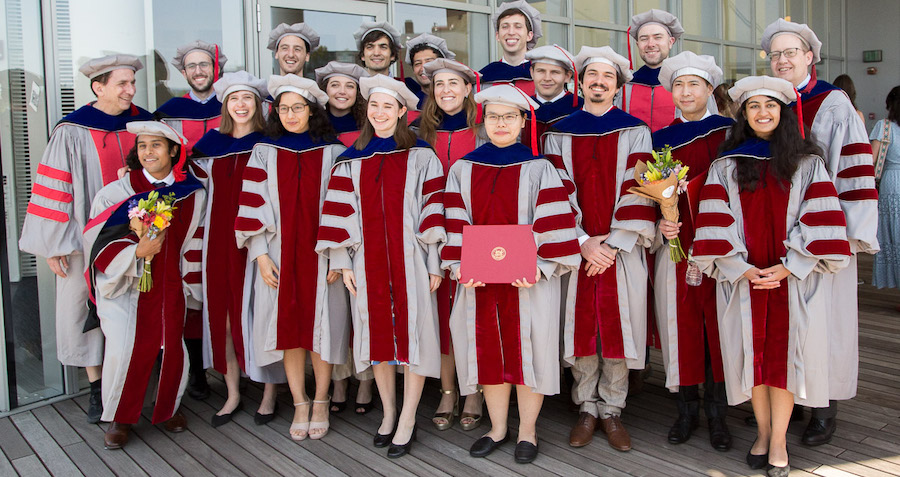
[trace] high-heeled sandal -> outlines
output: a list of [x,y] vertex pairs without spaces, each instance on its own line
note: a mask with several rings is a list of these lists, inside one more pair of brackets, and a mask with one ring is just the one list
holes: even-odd
[[[459,416],[459,395],[457,389],[447,390],[443,390],[442,388],[441,393],[447,395],[453,394],[456,395],[452,411],[438,413],[437,411],[433,416],[432,421],[438,431],[443,431],[449,429],[453,426],[456,415]],[[438,422],[438,420],[443,418],[444,422]]]
[[[481,413],[478,414],[466,412],[462,412],[459,416],[460,420],[460,424],[461,428],[465,431],[469,431],[474,429],[480,426],[482,417]],[[483,390],[480,386],[477,391],[479,393],[483,393]],[[473,419],[469,422],[464,422],[465,419]],[[482,407],[483,409],[484,401],[482,396]]]
[[[305,440],[308,436],[309,431],[310,423],[309,421],[301,423],[292,423],[289,430],[289,434],[292,440],[299,441]],[[304,402],[294,403],[294,407],[305,406],[309,406],[312,402],[310,399]],[[303,433],[295,434],[295,431],[299,431]]]
[[[329,417],[327,421],[318,421],[310,422],[309,431],[309,438],[315,440],[321,439],[328,433],[330,425],[330,412]],[[331,400],[329,395],[329,398],[325,400],[314,400],[312,405],[319,404],[324,404],[328,407],[330,407]],[[321,429],[325,430],[320,433],[312,433],[313,430],[319,430]]]

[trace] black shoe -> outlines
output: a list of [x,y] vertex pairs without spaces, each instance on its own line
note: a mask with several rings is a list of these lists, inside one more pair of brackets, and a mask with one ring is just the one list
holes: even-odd
[[768,464],[768,453],[761,455],[754,455],[749,450],[746,457],[746,461],[749,467],[756,470],[765,468]]
[[395,420],[394,424],[393,429],[390,433],[386,434],[381,434],[376,431],[373,441],[374,447],[381,448],[389,446],[396,431],[397,426],[397,422]]
[[708,420],[710,444],[716,451],[727,452],[732,447],[732,438],[728,429],[724,418],[712,418]]
[[827,443],[831,440],[836,427],[836,422],[835,418],[824,418],[826,419],[811,418],[802,436],[801,442],[806,445],[811,446],[817,446]]
[[[371,411],[374,407],[374,402],[375,401],[371,400],[367,403],[360,403],[356,402],[354,407],[356,414],[360,415],[364,415]],[[362,409],[362,411],[359,410]]]
[[90,388],[89,407],[87,413],[87,422],[90,424],[95,424],[99,423],[103,412],[101,388],[101,380],[99,380],[90,383]]
[[510,437],[509,430],[506,434],[500,441],[495,441],[486,435],[475,441],[471,447],[469,452],[471,457],[477,457],[475,458],[485,457],[492,453],[492,452],[503,444],[509,441]]
[[243,408],[243,402],[239,402],[239,403],[232,412],[225,414],[221,415],[215,414],[211,417],[210,425],[214,428],[221,426],[231,421],[234,415],[241,411]]
[[698,417],[686,414],[680,414],[675,422],[670,429],[668,435],[668,442],[674,444],[680,444],[686,442],[692,436],[692,431],[698,428],[699,424]]
[[788,477],[791,470],[789,464],[782,467],[772,466],[774,465],[769,465],[766,472],[768,477]]
[[257,411],[254,416],[254,423],[257,425],[264,425],[272,421],[276,417],[278,410],[278,403],[276,402],[273,408],[273,411],[269,414],[262,414]]
[[414,425],[412,433],[407,443],[401,445],[392,443],[390,445],[387,455],[390,458],[398,458],[409,453],[412,443],[416,438],[417,430],[417,425]]
[[346,408],[347,404],[347,400],[339,402],[332,400],[329,410],[331,414],[335,414],[343,412]]
[[538,454],[538,446],[527,441],[521,441],[516,444],[514,455],[515,463],[525,464],[533,462],[536,458]]
[[187,392],[190,397],[196,400],[206,400],[210,395],[210,388],[208,384],[205,370],[199,372],[190,374],[189,379],[189,383],[187,388]]

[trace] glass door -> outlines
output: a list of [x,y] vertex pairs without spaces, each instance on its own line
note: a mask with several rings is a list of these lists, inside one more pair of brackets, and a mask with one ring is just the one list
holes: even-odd
[[259,2],[257,30],[258,35],[260,75],[264,78],[271,74],[278,74],[277,63],[274,59],[274,53],[266,48],[270,31],[282,22],[290,24],[304,22],[316,31],[321,37],[319,48],[312,54],[304,70],[304,75],[309,78],[314,78],[314,69],[325,65],[330,61],[355,62],[357,50],[353,34],[363,21],[387,21],[387,4],[363,1],[339,0],[328,0],[313,8],[303,8],[298,4],[308,4],[313,2],[301,2],[286,0],[264,0]]

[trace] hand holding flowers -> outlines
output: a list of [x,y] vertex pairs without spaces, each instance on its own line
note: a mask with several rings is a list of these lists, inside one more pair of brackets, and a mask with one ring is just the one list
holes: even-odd
[[152,287],[151,263],[153,256],[161,250],[163,236],[160,234],[170,226],[173,217],[175,197],[174,192],[161,197],[157,191],[151,191],[146,199],[134,200],[129,201],[128,217],[131,230],[135,232],[141,240],[138,247],[140,255],[144,255],[144,269],[138,285],[138,291],[147,293]]

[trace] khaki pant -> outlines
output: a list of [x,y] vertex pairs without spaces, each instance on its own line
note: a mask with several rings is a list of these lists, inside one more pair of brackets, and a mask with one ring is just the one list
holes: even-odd
[[597,355],[576,358],[572,371],[575,381],[572,392],[574,402],[580,405],[580,411],[589,413],[596,418],[607,418],[620,415],[625,403],[628,391],[628,370],[625,359],[603,359],[599,354],[599,349]]

